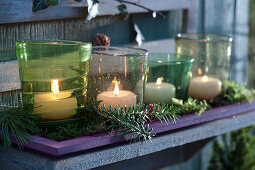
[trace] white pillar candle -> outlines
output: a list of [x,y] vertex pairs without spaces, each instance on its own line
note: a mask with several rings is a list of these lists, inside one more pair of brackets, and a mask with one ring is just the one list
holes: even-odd
[[157,103],[161,103],[161,102],[165,103],[169,103],[171,100],[171,99],[175,97],[175,93],[176,89],[175,86],[169,83],[162,83],[160,78],[159,77],[155,83],[146,83],[145,86],[145,93],[144,100],[145,104]]
[[72,93],[71,91],[61,92],[59,92],[58,81],[59,80],[53,80],[52,87],[52,92],[48,93],[41,93],[35,94],[34,99],[34,112],[35,114],[39,114],[42,118],[55,120],[64,119],[68,118],[76,114],[77,105],[77,101],[75,97],[71,97]]
[[120,106],[124,107],[126,105],[128,108],[131,104],[132,105],[136,104],[136,95],[132,92],[131,91],[119,90],[119,88],[117,84],[115,84],[115,86],[114,91],[108,91],[100,93],[97,97],[97,101],[103,101],[100,104],[102,108],[105,104],[106,109],[107,107],[108,109],[109,105],[114,106]]
[[214,98],[220,94],[222,90],[222,83],[219,79],[211,77],[209,77],[205,75],[206,76],[200,76],[192,78],[190,81],[189,87],[188,94],[192,97],[202,100],[202,99],[209,100]]

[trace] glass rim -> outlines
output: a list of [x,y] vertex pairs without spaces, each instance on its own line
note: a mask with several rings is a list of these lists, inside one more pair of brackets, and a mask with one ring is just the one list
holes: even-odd
[[43,45],[49,45],[49,44],[58,46],[59,45],[64,46],[62,45],[71,46],[78,46],[85,45],[89,47],[92,47],[92,44],[89,42],[74,41],[68,40],[34,40],[26,39],[24,40],[17,40],[16,43],[34,44]]
[[[130,47],[125,47],[109,46],[93,46],[92,49],[91,53],[98,54],[102,54],[111,56],[126,57],[133,56],[146,57],[148,55],[148,51],[146,49]],[[114,54],[114,51],[119,51],[122,50],[131,50],[133,51],[123,54]],[[105,53],[105,51],[110,51],[111,49],[112,53]],[[103,50],[100,50],[101,49]]]
[[[190,33],[192,34],[184,33],[180,33],[176,35],[176,39],[184,39],[193,41],[202,42],[232,42],[233,40],[233,38],[227,35],[223,34],[214,34],[198,33]],[[209,39],[205,37],[212,37],[214,38],[209,38]],[[200,38],[200,37],[204,37],[205,38]]]
[[[190,57],[192,56],[185,55],[174,53],[149,53],[148,57],[148,61],[154,63],[175,63],[179,62],[186,63],[192,63],[194,62],[194,58]],[[184,58],[170,61],[163,61],[159,59],[152,60],[150,57],[150,54],[157,55],[157,54],[160,55],[167,55],[163,57],[169,57],[169,55],[172,56],[172,55],[176,56],[180,56]]]

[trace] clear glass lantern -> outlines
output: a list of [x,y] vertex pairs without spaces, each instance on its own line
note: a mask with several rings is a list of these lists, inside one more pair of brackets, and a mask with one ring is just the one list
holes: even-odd
[[102,101],[101,106],[109,107],[110,106],[122,106],[120,107],[128,106],[140,103],[143,103],[144,84],[146,72],[147,62],[147,51],[142,49],[131,48],[109,47],[102,47],[98,46],[92,48],[92,58],[90,66],[89,78],[88,91],[88,96],[94,98],[98,101]]
[[186,55],[191,55],[194,59],[194,65],[192,71],[192,77],[190,81],[189,91],[189,95],[195,98],[200,99],[210,100],[218,96],[221,92],[222,85],[222,81],[229,79],[230,69],[230,63],[232,43],[232,38],[228,36],[223,35],[209,34],[178,34],[176,37],[176,53]]
[[87,91],[88,73],[91,54],[91,44],[87,43],[72,41],[55,41],[33,40],[16,41],[16,47],[22,91],[22,104],[24,109],[30,113],[39,114],[42,118],[42,123],[58,123],[67,122],[76,118],[78,118],[80,108],[84,107],[85,98]]
[[172,98],[183,99],[181,100],[186,100],[187,93],[190,77],[192,66],[194,61],[192,57],[177,54],[159,53],[150,53],[148,58],[148,62],[147,75],[145,87],[145,98],[144,100],[146,104],[157,103],[169,103]]

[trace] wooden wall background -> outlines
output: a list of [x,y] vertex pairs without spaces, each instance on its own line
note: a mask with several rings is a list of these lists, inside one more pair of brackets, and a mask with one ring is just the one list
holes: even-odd
[[[112,40],[112,45],[119,45],[133,43],[136,35],[132,24],[137,23],[144,35],[147,41],[169,38],[173,38],[178,32],[193,32],[225,34],[231,35],[234,39],[231,65],[232,79],[239,83],[247,80],[248,32],[249,33],[248,25],[249,7],[249,0],[160,0],[160,5],[155,7],[164,11],[167,18],[163,19],[159,17],[155,20],[153,20],[150,13],[139,13],[145,11],[138,9],[132,11],[136,13],[130,16],[128,20],[124,21],[115,21],[111,16],[100,16],[85,24],[86,8],[74,7],[76,8],[70,8],[69,0],[61,0],[62,4],[61,8],[52,7],[44,11],[39,12],[40,16],[36,16],[30,11],[28,16],[24,17],[9,18],[6,16],[15,16],[20,14],[16,12],[14,13],[10,11],[11,9],[6,6],[6,1],[0,0],[0,61],[15,60],[15,41],[22,39],[45,39],[68,40],[91,41],[95,33],[101,32],[107,34]],[[208,161],[211,150],[211,143],[205,149],[197,153],[195,157],[185,163],[185,167],[192,167],[202,169],[206,169],[208,165]],[[31,9],[27,7],[20,9],[20,12],[32,9],[31,3],[31,0],[13,0],[8,2],[9,6],[15,2],[19,2],[21,6],[24,4],[30,5]],[[101,15],[111,14],[111,8],[105,8]],[[139,0],[144,4],[154,6],[150,2],[156,0]],[[183,169],[183,164],[171,166],[174,169]],[[99,0],[105,3],[109,0]],[[51,16],[55,20],[48,20]],[[47,15],[44,21],[43,15]],[[116,13],[115,9],[112,13]]]
[[30,22],[18,23],[4,24],[0,24],[0,61],[3,61],[16,59],[15,52],[15,41],[23,39],[42,39],[65,40],[92,41],[93,37],[96,33],[103,33],[107,35],[111,38],[111,45],[118,45],[132,43],[134,42],[136,34],[134,30],[133,25],[135,23],[139,26],[145,37],[147,41],[155,40],[156,39],[173,38],[177,33],[181,32],[182,24],[182,11],[180,10],[165,12],[166,18],[159,17],[155,20],[152,20],[151,14],[147,13],[143,14],[132,14],[128,19],[124,21],[120,20],[116,21],[113,17],[109,16],[101,16],[94,19],[87,23],[85,23],[85,15],[83,18],[65,19],[49,21]]

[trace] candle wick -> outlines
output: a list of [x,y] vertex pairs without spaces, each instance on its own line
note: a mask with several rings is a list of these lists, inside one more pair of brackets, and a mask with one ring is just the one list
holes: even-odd
[[115,97],[117,97],[117,94],[115,94]]

